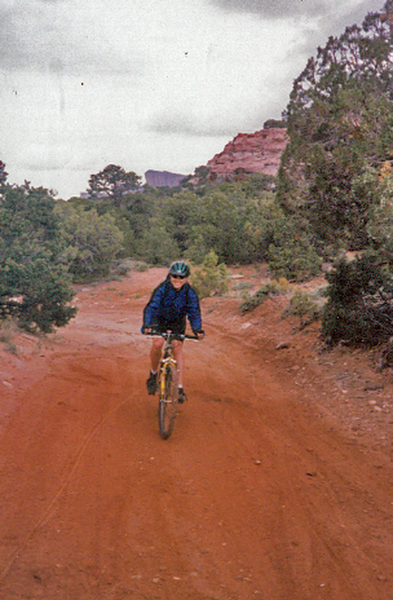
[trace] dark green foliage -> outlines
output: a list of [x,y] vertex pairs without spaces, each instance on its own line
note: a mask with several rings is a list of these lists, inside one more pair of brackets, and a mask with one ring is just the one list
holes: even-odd
[[287,126],[286,121],[284,120],[270,119],[264,123],[264,129],[279,128],[286,128]]
[[179,250],[176,243],[159,219],[152,219],[148,227],[143,234],[139,242],[140,246],[136,254],[138,258],[142,259],[148,263],[154,265],[168,265],[180,255]]
[[211,248],[218,255],[219,259],[227,264],[240,263],[249,263],[266,258],[268,246],[271,240],[270,223],[275,218],[272,206],[272,194],[266,191],[260,181],[256,182],[250,179],[244,182],[221,184],[200,197],[198,204],[198,210],[195,215],[196,219],[189,232],[190,238],[188,244],[187,256],[198,263],[201,254],[204,256]]
[[38,330],[46,333],[52,331],[54,326],[59,327],[64,325],[76,314],[76,309],[68,304],[73,297],[67,268],[61,263],[61,253],[63,249],[58,220],[55,211],[55,201],[47,190],[40,188],[33,188],[28,184],[19,187],[7,185],[2,185],[0,197],[0,318],[5,318],[9,315],[16,316],[20,324],[31,331]]
[[[138,240],[149,226],[149,221],[154,215],[155,209],[159,196],[155,190],[150,189],[143,193],[139,192],[134,194],[129,194],[122,199],[120,210],[112,213],[116,218],[120,218],[126,222],[129,229],[133,234],[134,240]],[[118,223],[119,228],[124,232],[120,223]],[[136,247],[135,241],[133,245],[133,251]]]
[[[109,212],[114,218],[116,225],[123,233],[123,249],[120,257],[132,256],[151,264],[166,264],[178,256],[183,256],[195,264],[200,264],[211,250],[217,255],[219,261],[229,264],[269,260],[272,272],[297,280],[307,279],[318,273],[321,263],[304,230],[300,236],[293,220],[287,218],[274,200],[273,190],[276,180],[271,176],[252,174],[237,182],[226,182],[215,185],[211,184],[202,191],[188,189],[156,190],[148,187],[142,192],[123,196],[118,207],[107,199],[101,199],[97,204],[97,211],[102,215]],[[91,209],[91,200],[72,200],[73,204],[87,210]]]
[[2,186],[6,184],[8,174],[5,170],[6,165],[0,160],[0,186]]
[[181,254],[184,254],[189,248],[191,241],[191,229],[198,224],[201,214],[201,200],[194,192],[188,191],[183,191],[168,198],[162,207],[163,219],[166,224],[167,229],[171,234]]
[[382,169],[378,184],[379,203],[374,206],[368,225],[368,232],[374,249],[379,253],[380,257],[388,263],[391,269],[393,269],[393,168],[389,162],[386,162]]
[[130,195],[123,198],[120,209],[115,211],[112,206],[111,212],[116,218],[116,224],[124,233],[125,229],[119,218],[130,225],[133,235],[133,247],[129,246],[130,254],[153,264],[166,263],[175,256],[184,256],[196,264],[201,263],[211,249],[219,256],[219,260],[227,263],[240,262],[248,263],[266,258],[268,245],[271,241],[271,223],[275,218],[271,188],[274,181],[272,177],[253,175],[241,182],[235,183],[226,183],[213,186],[201,194],[191,190],[167,190],[166,193],[148,188],[141,194]]
[[[90,211],[94,205],[99,215],[110,214],[123,235],[123,246],[118,258],[133,257],[151,264],[165,264],[182,255],[195,264],[201,264],[211,250],[216,254],[219,261],[228,264],[241,263],[245,264],[270,259],[275,272],[289,274],[291,278],[299,280],[311,277],[318,271],[320,261],[314,255],[307,242],[305,233],[293,248],[292,233],[286,237],[281,231],[285,225],[286,216],[274,200],[275,177],[251,173],[238,182],[209,183],[209,186],[186,189],[156,189],[146,186],[143,191],[123,195],[117,207],[110,198],[90,199],[72,199],[69,203],[84,211]],[[281,245],[292,243],[288,256],[283,260]],[[196,169],[200,175],[208,176],[208,169]],[[70,233],[76,228],[72,225]]]
[[91,281],[108,275],[112,262],[121,251],[123,240],[123,236],[110,213],[99,215],[95,209],[86,210],[65,206],[58,208],[58,213],[61,217],[62,231],[65,247],[62,256],[63,262],[68,265],[69,270],[73,277],[74,281],[80,282],[85,281]]
[[368,245],[368,226],[371,211],[378,201],[377,179],[381,163],[390,159],[393,145],[393,71],[391,57],[393,49],[392,25],[393,5],[389,0],[381,12],[367,15],[361,28],[356,25],[347,28],[339,38],[330,38],[324,48],[319,48],[316,57],[309,60],[305,69],[295,81],[286,113],[290,141],[282,157],[278,185],[278,200],[285,211],[307,219],[314,234],[327,246],[360,249]]
[[64,327],[76,313],[77,309],[68,304],[72,299],[74,294],[70,287],[70,278],[66,269],[62,265],[49,266],[47,261],[36,261],[27,283],[22,290],[22,304],[14,305],[12,313],[17,316],[21,326],[30,331],[38,330],[44,333],[51,333],[54,327]]
[[282,215],[277,218],[273,224],[273,231],[272,242],[269,246],[268,251],[268,263],[271,271],[275,277],[284,277],[290,281],[295,281],[299,282],[308,280],[314,277],[320,273],[322,264],[322,260],[317,253],[310,241],[310,237],[306,230],[302,230],[298,224],[292,219]]
[[329,343],[336,343],[342,340],[350,344],[366,344],[371,346],[388,340],[393,334],[393,280],[392,273],[375,253],[367,253],[351,262],[343,258],[336,264],[334,270],[326,275],[329,285],[327,291],[328,301],[323,311],[322,330],[324,336]]
[[183,188],[189,189],[199,194],[203,194],[211,185],[210,181],[211,171],[209,167],[205,166],[200,166],[195,169],[194,174],[186,177],[181,181],[180,186]]

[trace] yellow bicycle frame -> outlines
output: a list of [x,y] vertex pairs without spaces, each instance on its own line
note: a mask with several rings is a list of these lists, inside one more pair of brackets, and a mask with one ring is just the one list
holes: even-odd
[[177,364],[176,360],[172,356],[172,349],[167,349],[167,355],[162,359],[160,369],[159,381],[160,399],[164,398],[165,392],[165,371],[168,364],[173,366],[177,370]]

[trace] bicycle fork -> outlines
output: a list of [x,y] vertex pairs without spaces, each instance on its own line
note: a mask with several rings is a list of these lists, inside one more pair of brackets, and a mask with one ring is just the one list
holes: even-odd
[[167,357],[162,360],[160,369],[159,388],[159,398],[161,402],[168,403],[172,403],[172,399],[166,399],[166,388],[167,382],[166,371],[168,366],[172,366],[176,372],[177,366],[176,361],[171,357]]

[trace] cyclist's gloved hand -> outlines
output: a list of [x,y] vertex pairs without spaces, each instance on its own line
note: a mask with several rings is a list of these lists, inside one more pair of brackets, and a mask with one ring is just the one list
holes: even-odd
[[143,325],[141,329],[142,334],[147,334],[151,333],[152,328],[148,326]]

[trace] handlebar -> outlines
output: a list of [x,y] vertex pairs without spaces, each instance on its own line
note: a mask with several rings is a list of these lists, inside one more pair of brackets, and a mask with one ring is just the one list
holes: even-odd
[[182,334],[171,332],[172,331],[162,332],[153,330],[148,333],[144,333],[144,335],[151,336],[159,337],[163,337],[166,341],[176,340],[183,341],[186,339],[199,341],[199,338],[195,335]]

